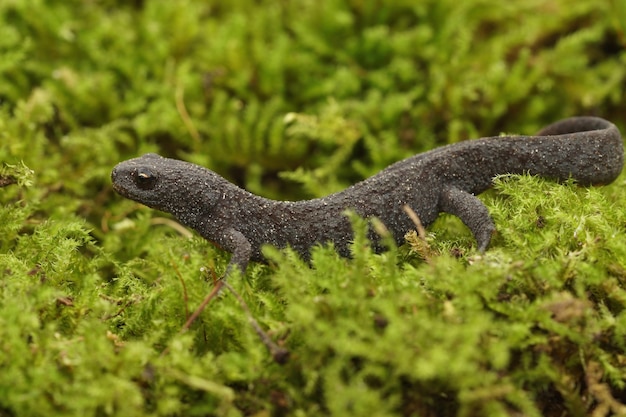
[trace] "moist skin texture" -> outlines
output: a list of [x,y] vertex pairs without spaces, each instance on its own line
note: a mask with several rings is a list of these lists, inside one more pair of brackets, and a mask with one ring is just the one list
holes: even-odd
[[[528,173],[560,181],[572,178],[583,186],[609,184],[620,174],[623,164],[623,142],[617,127],[604,119],[593,117],[576,117],[562,120],[546,127],[533,136],[504,136],[483,138],[444,146],[395,163],[377,174],[346,189],[322,198],[294,202],[270,200],[250,193],[236,186],[214,172],[195,164],[150,154],[122,162],[113,169],[111,176],[114,189],[123,196],[159,210],[170,213],[185,225],[233,254],[225,275],[236,265],[244,273],[249,260],[262,261],[261,245],[270,244],[280,248],[290,246],[307,260],[311,246],[332,242],[338,253],[350,257],[349,245],[353,237],[351,225],[344,212],[349,209],[366,218],[376,217],[384,223],[399,245],[403,242],[405,234],[415,226],[402,207],[406,204],[415,212],[425,227],[433,223],[441,211],[458,216],[474,235],[479,251],[485,251],[496,228],[484,204],[475,196],[490,187],[495,175]],[[370,231],[373,248],[378,251],[383,250],[379,236]]]

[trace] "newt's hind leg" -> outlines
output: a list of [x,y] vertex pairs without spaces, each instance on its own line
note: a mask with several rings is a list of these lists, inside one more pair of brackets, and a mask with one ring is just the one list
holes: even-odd
[[444,188],[440,200],[441,210],[459,217],[462,221],[472,232],[477,242],[477,247],[480,252],[484,252],[487,248],[490,242],[492,235],[496,230],[493,222],[485,205],[475,196],[454,186],[449,186]]

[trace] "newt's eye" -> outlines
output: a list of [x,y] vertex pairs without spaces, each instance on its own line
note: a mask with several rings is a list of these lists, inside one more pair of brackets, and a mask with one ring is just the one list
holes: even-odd
[[145,190],[150,190],[154,188],[158,179],[158,175],[154,172],[148,168],[141,168],[136,171],[135,182],[138,188]]

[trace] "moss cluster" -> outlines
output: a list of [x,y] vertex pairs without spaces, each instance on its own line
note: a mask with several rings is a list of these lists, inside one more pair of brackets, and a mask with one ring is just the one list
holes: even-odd
[[488,253],[477,255],[471,235],[456,218],[442,216],[423,241],[410,235],[407,244],[377,256],[368,249],[363,221],[355,218],[354,259],[342,259],[329,247],[316,248],[309,266],[290,252],[267,248],[268,265],[256,264],[231,282],[269,335],[292,354],[286,365],[275,364],[251,327],[237,300],[228,292],[214,300],[186,332],[180,330],[223,272],[229,256],[159,213],[118,197],[112,190],[108,174],[117,162],[149,151],[198,163],[265,197],[295,199],[325,195],[369,175],[403,157],[447,143],[503,132],[528,134],[562,117],[587,113],[606,117],[626,132],[626,7],[624,1],[438,1],[277,0],[85,1],[8,0],[0,3],[0,406],[0,416],[564,416],[626,415],[626,306],[625,175],[610,186],[590,189],[523,176],[499,176],[493,191],[483,197],[499,230]]

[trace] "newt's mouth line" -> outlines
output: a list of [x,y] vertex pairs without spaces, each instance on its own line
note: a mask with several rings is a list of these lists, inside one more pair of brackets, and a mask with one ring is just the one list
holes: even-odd
[[112,187],[114,191],[118,193],[124,197],[128,198],[129,196],[129,192],[128,194],[127,189],[122,186],[114,179],[112,183]]

